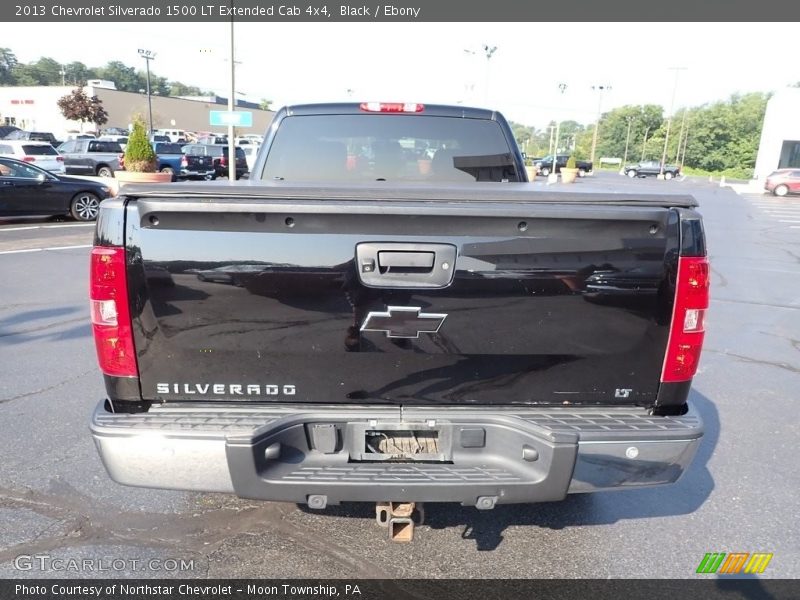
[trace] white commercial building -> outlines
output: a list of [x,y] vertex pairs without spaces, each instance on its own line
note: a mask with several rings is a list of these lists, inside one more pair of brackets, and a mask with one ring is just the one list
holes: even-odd
[[800,168],[800,88],[786,88],[778,91],[768,100],[754,174],[755,179],[763,180],[773,171],[780,168]]
[[[18,86],[14,87],[0,87],[0,125],[13,125],[27,131],[50,132],[59,140],[67,139],[69,135],[84,131],[94,131],[95,125],[86,122],[81,129],[80,122],[65,119],[57,105],[58,99],[71,93],[75,86]],[[194,100],[153,95],[151,99],[153,128],[170,128],[188,131],[214,131],[209,124],[209,111],[227,110],[227,100],[215,97]],[[84,89],[88,96],[98,96],[108,114],[108,122],[101,127],[114,127],[127,128],[135,117],[140,116],[147,120],[149,110],[146,94],[115,90],[113,82],[97,80],[98,86],[87,85]],[[251,133],[264,134],[275,113],[258,109],[256,105],[238,100],[237,110],[246,110],[252,113],[253,127],[237,129],[238,134]],[[227,129],[217,128],[218,133],[226,133]]]

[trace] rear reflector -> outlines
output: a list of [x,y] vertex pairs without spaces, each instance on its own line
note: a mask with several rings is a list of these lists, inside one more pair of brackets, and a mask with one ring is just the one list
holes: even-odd
[[663,383],[686,381],[692,378],[696,372],[703,344],[705,313],[709,303],[709,265],[706,257],[679,257],[675,297],[670,332],[661,379]]
[[127,291],[125,249],[121,247],[94,247],[91,253],[90,280],[90,308],[93,331],[100,368],[107,375],[119,377],[138,377],[138,372],[135,354]]
[[400,113],[416,113],[424,111],[424,105],[415,103],[392,103],[370,102],[360,103],[360,110],[367,112]]

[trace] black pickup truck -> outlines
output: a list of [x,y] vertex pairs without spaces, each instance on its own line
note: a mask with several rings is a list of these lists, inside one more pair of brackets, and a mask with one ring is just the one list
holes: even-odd
[[[192,179],[212,179],[216,177],[212,157],[199,152],[194,154],[191,150],[196,146],[167,142],[151,142],[157,158],[156,170],[163,173],[169,173],[174,181]],[[120,167],[124,170],[124,153],[119,156]]]
[[664,178],[668,180],[677,177],[681,174],[680,166],[666,164],[662,166],[661,161],[644,161],[637,164],[625,165],[623,169],[625,175],[631,178],[651,176],[658,176],[662,174]]
[[386,502],[456,502],[489,510],[497,504],[557,501],[572,493],[672,483],[688,468],[703,432],[701,418],[686,402],[702,346],[709,277],[702,223],[692,196],[546,189],[528,183],[511,129],[498,112],[460,107],[372,103],[288,107],[277,112],[248,182],[125,187],[121,196],[102,202],[91,258],[91,313],[97,352],[108,395],[94,411],[90,429],[107,471],[116,482],[135,486],[234,493],[246,498],[303,503],[314,509],[345,501]]
[[[551,154],[540,159],[533,159],[533,165],[538,167],[538,173],[543,176],[548,176],[553,172],[554,164],[554,158]],[[590,161],[576,160],[576,166],[579,177],[584,177],[593,171],[593,163]],[[555,158],[555,172],[560,173],[561,169],[566,167],[570,154],[558,154]]]

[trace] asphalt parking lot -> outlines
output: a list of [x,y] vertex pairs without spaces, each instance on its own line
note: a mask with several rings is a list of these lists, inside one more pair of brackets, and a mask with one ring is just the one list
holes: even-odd
[[[711,311],[702,363],[690,398],[706,423],[706,434],[691,470],[671,487],[572,496],[561,503],[500,507],[488,512],[448,505],[428,505],[426,525],[418,527],[413,545],[391,544],[375,523],[372,505],[343,505],[318,513],[290,504],[252,502],[229,496],[126,488],[108,479],[87,432],[90,413],[104,394],[87,317],[87,265],[93,229],[76,223],[39,220],[0,222],[0,523],[0,578],[109,576],[108,570],[58,571],[52,560],[120,561],[112,576],[161,577],[368,577],[372,578],[691,577],[706,552],[769,552],[775,555],[762,577],[800,578],[800,536],[796,516],[800,511],[800,473],[793,460],[800,433],[797,402],[800,389],[800,197],[776,198],[760,194],[744,195],[705,181],[628,180],[614,174],[600,174],[602,182],[654,192],[665,189],[696,195],[704,215],[713,274]],[[21,554],[49,557],[19,563]]]

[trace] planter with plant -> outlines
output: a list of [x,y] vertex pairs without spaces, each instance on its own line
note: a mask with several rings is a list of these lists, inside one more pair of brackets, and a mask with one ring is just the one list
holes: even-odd
[[578,175],[579,170],[576,165],[576,160],[574,156],[570,156],[567,161],[566,166],[560,169],[561,179],[562,183],[573,183],[576,179]]
[[115,174],[120,183],[133,183],[170,182],[173,174],[157,172],[157,157],[152,145],[148,139],[144,123],[141,119],[136,118],[134,122],[132,131],[125,148],[124,157],[124,169]]

